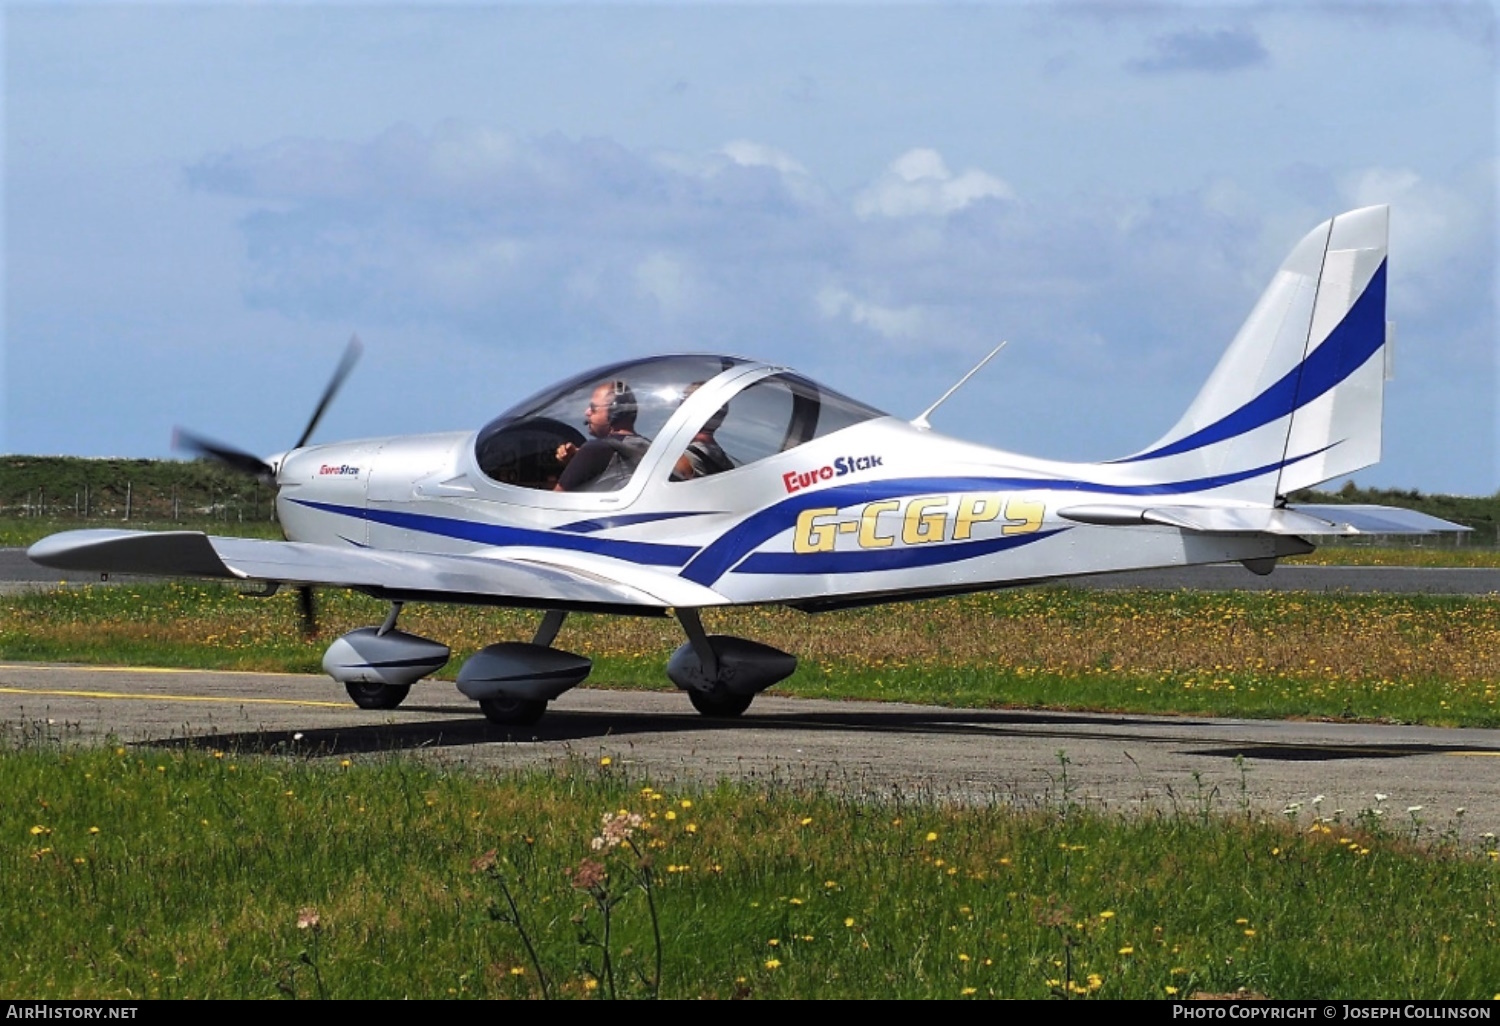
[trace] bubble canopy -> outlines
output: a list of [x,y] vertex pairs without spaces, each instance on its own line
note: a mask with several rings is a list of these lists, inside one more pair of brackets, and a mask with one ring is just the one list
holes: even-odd
[[[528,488],[554,490],[572,453],[566,451],[604,437],[621,452],[612,470],[576,490],[607,491],[624,487],[647,447],[665,443],[663,430],[687,397],[724,374],[735,380],[722,407],[705,418],[688,449],[714,448],[719,456],[710,472],[726,472],[883,413],[786,371],[734,357],[711,355],[676,355],[624,361],[588,370],[528,397],[484,426],[476,436],[475,453],[479,469],[494,482]],[[671,481],[691,479],[696,473],[673,452]],[[601,443],[596,442],[590,453],[599,453]],[[696,475],[706,473],[700,460]]]

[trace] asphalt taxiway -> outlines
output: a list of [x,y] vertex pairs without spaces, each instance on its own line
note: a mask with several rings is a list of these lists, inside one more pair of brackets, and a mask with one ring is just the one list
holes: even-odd
[[662,787],[674,782],[711,783],[724,778],[834,789],[884,799],[1006,803],[1041,808],[1068,801],[1117,812],[1320,815],[1349,820],[1376,809],[1397,830],[1461,828],[1467,838],[1500,829],[1500,730],[1019,711],[971,711],[888,703],[836,702],[760,696],[745,717],[732,721],[706,721],[677,693],[578,689],[562,696],[536,726],[517,729],[491,725],[449,683],[421,682],[403,707],[382,713],[359,710],[324,676],[0,664],[0,724],[68,744],[113,737],[123,743],[345,758],[405,753],[459,767],[511,768],[610,758],[613,768]]

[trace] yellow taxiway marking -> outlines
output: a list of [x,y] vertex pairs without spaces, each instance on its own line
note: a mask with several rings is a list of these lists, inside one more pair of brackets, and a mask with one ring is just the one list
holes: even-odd
[[22,663],[18,664],[0,663],[0,670],[16,670],[32,672],[95,673],[178,674],[211,673],[217,675],[230,675],[264,677],[286,676],[291,677],[307,677],[307,674],[297,674],[274,671],[240,671],[191,668],[152,667],[70,664]]
[[1460,751],[1447,754],[1457,756],[1494,757],[1500,757],[1500,751]]
[[121,700],[139,700],[173,702],[234,704],[241,705],[277,705],[345,709],[349,703],[289,699],[172,695],[53,689],[38,689],[7,687],[0,687],[0,694],[15,694]]

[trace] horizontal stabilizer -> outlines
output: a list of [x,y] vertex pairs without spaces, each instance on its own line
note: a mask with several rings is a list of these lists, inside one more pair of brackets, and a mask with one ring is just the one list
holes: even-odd
[[1150,507],[1105,504],[1066,507],[1057,515],[1077,523],[1104,526],[1159,525],[1200,533],[1259,533],[1290,536],[1318,536],[1372,534],[1422,534],[1470,530],[1465,527],[1421,513],[1398,508],[1368,505],[1303,505],[1280,508],[1266,507],[1174,506]]
[[1354,534],[1404,534],[1413,535],[1454,532],[1466,532],[1473,529],[1434,516],[1407,509],[1374,505],[1351,505],[1323,504],[1288,506],[1289,510],[1330,523],[1339,529],[1323,533]]

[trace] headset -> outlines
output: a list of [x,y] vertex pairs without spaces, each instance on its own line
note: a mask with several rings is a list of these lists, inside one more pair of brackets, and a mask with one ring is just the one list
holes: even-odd
[[633,426],[638,410],[638,404],[635,394],[624,380],[615,380],[610,383],[611,397],[608,409],[608,417],[611,428],[622,424]]

